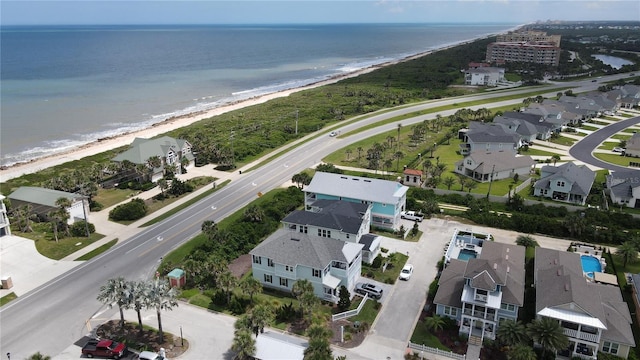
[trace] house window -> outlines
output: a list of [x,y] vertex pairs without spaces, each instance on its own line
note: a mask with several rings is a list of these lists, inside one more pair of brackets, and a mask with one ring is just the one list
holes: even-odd
[[293,266],[286,265],[285,268],[285,270],[289,272],[293,272]]
[[618,353],[618,349],[619,345],[616,343],[612,343],[608,341],[604,341],[603,344],[601,351],[605,353],[616,354]]
[[457,315],[458,309],[453,307],[445,306],[444,309],[444,314],[453,317],[457,317]]
[[257,264],[261,264],[261,257],[259,256],[253,255],[253,263]]
[[287,287],[288,287],[288,279],[286,278],[280,278],[280,286]]
[[266,274],[264,274],[264,282],[267,283],[272,283],[272,275]]
[[272,259],[268,258],[270,259],[267,259],[267,265],[270,267],[274,267],[274,263]]
[[515,310],[515,305],[511,304],[507,304],[503,303],[501,305],[501,309],[504,310],[511,312],[514,312]]
[[318,236],[321,236],[322,234],[322,230],[320,229],[318,229]]
[[563,181],[557,181],[557,186],[562,187],[566,186],[565,185],[565,182]]
[[321,270],[316,269],[312,269],[312,276],[315,277],[320,278],[321,276]]
[[472,165],[472,162],[469,158],[466,162],[467,165]]
[[308,227],[306,226],[300,226],[299,231],[299,232],[303,233],[307,233],[308,231]]
[[349,239],[350,238],[349,234],[346,234],[346,238]]
[[293,224],[290,224],[289,227],[290,230],[295,230],[297,229],[297,225]]

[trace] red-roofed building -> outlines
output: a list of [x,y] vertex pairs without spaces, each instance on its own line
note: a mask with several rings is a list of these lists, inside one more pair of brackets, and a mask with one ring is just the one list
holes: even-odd
[[413,186],[420,187],[422,183],[422,179],[423,173],[421,170],[413,169],[408,169],[408,168],[403,171],[404,180],[403,178],[403,184],[407,186]]

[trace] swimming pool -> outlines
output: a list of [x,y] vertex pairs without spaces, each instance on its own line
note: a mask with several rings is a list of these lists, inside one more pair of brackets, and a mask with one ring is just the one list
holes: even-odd
[[465,249],[461,249],[459,253],[457,258],[460,260],[466,261],[472,258],[476,258],[477,257],[477,253],[474,251]]
[[581,260],[583,271],[583,272],[587,274],[587,276],[592,277],[594,272],[600,272],[602,271],[602,267],[600,261],[596,258],[592,256],[586,255],[581,255]]

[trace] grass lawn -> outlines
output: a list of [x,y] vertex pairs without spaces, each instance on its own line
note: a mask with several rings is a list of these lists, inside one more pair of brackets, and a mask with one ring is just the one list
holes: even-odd
[[582,125],[579,129],[587,130],[591,131],[595,131],[601,129],[598,127],[586,125]]
[[593,156],[603,161],[618,165],[625,166],[629,166],[629,162],[640,162],[640,159],[631,157],[627,157],[616,154],[610,154],[594,152]]
[[568,146],[572,146],[577,140],[567,137],[561,136],[559,136],[555,138],[551,138],[549,141],[556,144]]
[[539,156],[546,156],[551,157],[554,155],[559,155],[556,153],[551,151],[547,151],[543,150],[529,148],[527,151],[520,150],[520,154],[522,155]]
[[130,189],[123,189],[113,188],[111,189],[99,189],[97,195],[93,199],[94,201],[99,203],[103,205],[103,208],[107,208],[131,198],[132,198],[139,194],[139,191]]
[[447,351],[451,350],[441,343],[438,338],[431,333],[427,328],[424,321],[419,321],[416,326],[410,340],[413,343],[419,344]]
[[12,292],[0,298],[0,306],[2,306],[17,298],[17,295],[14,293]]
[[52,230],[51,223],[33,223],[32,227],[34,231],[30,233],[24,233],[12,230],[15,235],[34,240],[36,248],[40,254],[47,257],[55,260],[59,260],[103,238],[104,235],[96,233],[91,234],[90,238],[84,237],[63,237],[59,232],[59,239],[56,243]]
[[[374,321],[378,314],[379,310],[380,309],[376,309],[376,305],[377,301],[370,298],[365,304],[361,310],[359,314],[353,317],[349,318],[352,321],[356,321],[365,322],[371,325]],[[362,299],[358,295],[353,299]],[[357,303],[355,308],[357,307]]]
[[624,140],[626,141],[630,139],[632,135],[616,134],[610,137],[611,139]]
[[118,239],[115,239],[97,248],[78,258],[73,261],[82,261],[89,260],[94,257],[101,254],[106,251],[108,250],[117,243]]
[[[385,259],[390,262],[385,271],[382,271],[382,266],[376,269],[371,266],[367,264],[362,263],[362,275],[373,279],[387,284],[394,284],[398,278],[402,267],[406,264],[408,257],[406,254],[396,253],[387,255],[389,256]],[[384,265],[385,260],[382,261]]]

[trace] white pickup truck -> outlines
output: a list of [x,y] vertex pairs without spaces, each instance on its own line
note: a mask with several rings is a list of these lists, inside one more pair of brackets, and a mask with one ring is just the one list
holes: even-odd
[[401,212],[401,218],[418,222],[421,222],[423,219],[423,215],[414,211],[405,211]]

